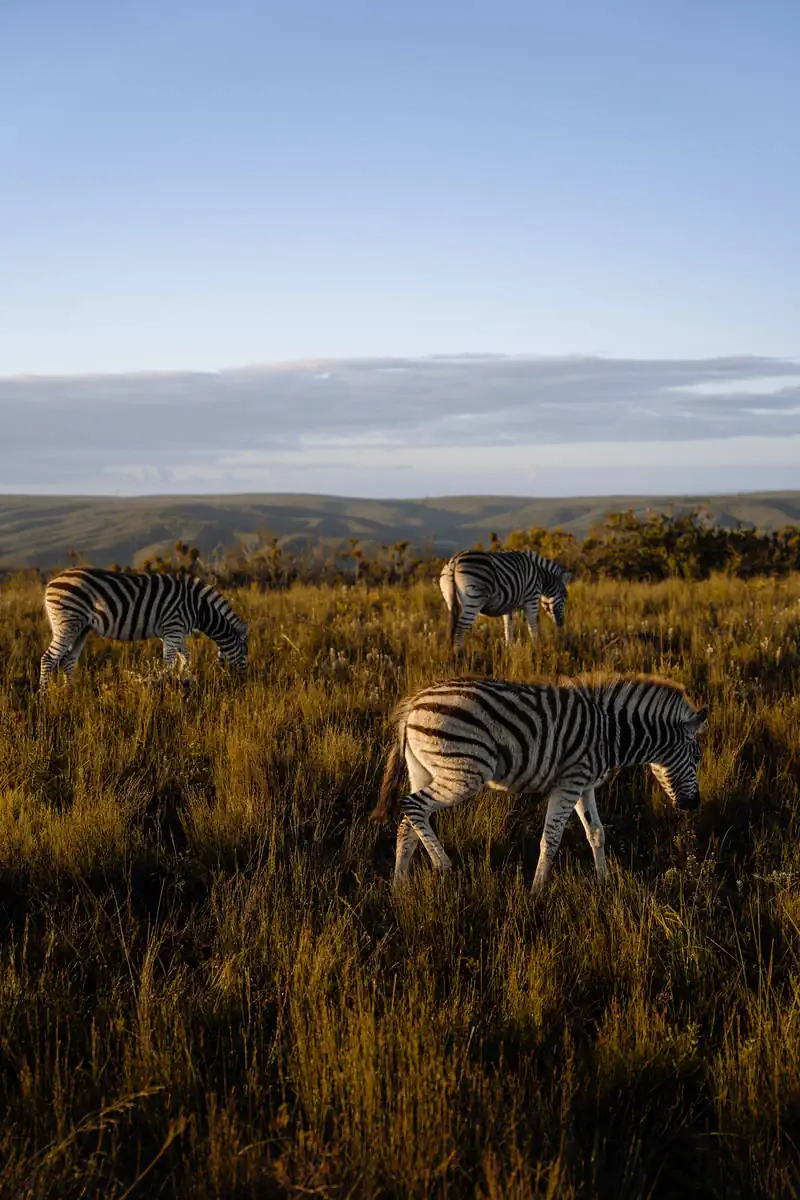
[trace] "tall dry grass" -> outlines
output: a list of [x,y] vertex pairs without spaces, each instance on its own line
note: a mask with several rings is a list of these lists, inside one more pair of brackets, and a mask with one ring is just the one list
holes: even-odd
[[800,1189],[800,866],[797,814],[800,797],[800,577],[779,581],[580,585],[572,587],[567,629],[503,649],[501,622],[478,622],[458,669],[523,679],[585,670],[656,671],[680,680],[712,710],[700,780],[705,804],[696,820],[674,813],[644,771],[619,775],[599,795],[613,879],[599,892],[580,824],[567,830],[552,888],[542,901],[529,896],[543,815],[541,803],[490,792],[438,822],[456,870],[443,881],[420,855],[407,893],[391,894],[392,837],[370,825],[386,741],[384,717],[403,691],[451,672],[441,599],[431,586],[370,592],[300,588],[272,597],[242,591],[235,605],[252,623],[251,669],[241,686],[217,672],[212,646],[196,640],[197,688],[141,681],[157,646],[90,642],[69,688],[33,693],[46,633],[38,590],[4,586],[0,615],[0,1193],[11,1196],[462,1196],[503,1197],[790,1196]]

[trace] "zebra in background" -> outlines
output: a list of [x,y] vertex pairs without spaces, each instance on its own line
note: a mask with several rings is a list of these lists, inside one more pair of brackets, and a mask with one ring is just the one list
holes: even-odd
[[[452,865],[430,825],[433,813],[474,797],[484,786],[515,792],[535,792],[547,795],[547,807],[533,891],[540,891],[548,880],[569,814],[576,809],[592,849],[597,876],[602,881],[606,875],[604,831],[595,802],[595,792],[613,768],[647,764],[672,802],[681,809],[698,809],[700,802],[697,775],[701,752],[698,735],[707,720],[706,710],[695,710],[682,687],[654,677],[634,676],[525,685],[489,679],[463,678],[431,686],[403,700],[393,715],[396,736],[384,774],[380,798],[371,818],[380,822],[399,809],[394,879],[395,887],[404,879],[417,846],[422,842],[435,868],[445,871]],[[404,757],[410,780],[410,794],[400,795]]]
[[529,550],[491,552],[465,549],[452,557],[442,569],[439,581],[441,591],[449,611],[449,637],[451,646],[461,647],[465,635],[481,612],[490,617],[503,616],[506,645],[512,644],[514,611],[524,609],[532,636],[537,635],[539,604],[560,628],[564,623],[567,589],[571,574],[557,563]]
[[192,578],[182,579],[167,575],[136,572],[120,572],[77,566],[61,573],[47,583],[44,602],[52,633],[51,643],[41,660],[40,688],[44,689],[60,665],[67,677],[74,669],[89,633],[93,631],[105,637],[126,641],[158,637],[163,641],[163,660],[167,668],[187,665],[185,637],[195,631],[209,636],[218,646],[218,662],[243,672],[247,661],[248,625],[236,615],[227,601],[212,587]]

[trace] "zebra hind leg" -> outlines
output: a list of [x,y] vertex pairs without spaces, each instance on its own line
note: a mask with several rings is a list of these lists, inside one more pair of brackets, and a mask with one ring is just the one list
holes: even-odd
[[[401,864],[406,870],[412,854],[405,844],[409,827],[424,847],[435,869],[444,872],[452,869],[452,863],[431,827],[431,817],[438,807],[430,789],[422,789],[405,797],[401,802],[403,816],[398,834],[398,856],[402,858]],[[404,876],[396,877],[394,881],[396,887]],[[402,831],[405,845],[400,846],[400,835]]]
[[[406,877],[413,857],[421,843],[413,825],[406,815],[402,816],[397,833],[395,859],[394,886],[398,887]],[[406,746],[405,756],[412,794],[420,790],[430,783],[432,776],[416,757],[410,747]]]
[[492,775],[491,770],[478,770],[474,761],[470,760],[461,773],[457,760],[449,760],[447,783],[433,779],[424,787],[417,789],[402,799],[400,805],[403,815],[403,823],[407,820],[428,854],[434,868],[443,873],[452,869],[452,863],[431,827],[431,818],[436,811],[472,798]]
[[505,642],[507,646],[511,646],[513,642],[513,612],[503,614],[503,618]]
[[411,861],[420,844],[420,840],[407,816],[403,815],[398,827],[395,854],[395,866],[393,880],[393,887],[398,888],[407,877]]
[[481,611],[479,607],[470,606],[468,602],[461,605],[454,633],[453,644],[456,651],[463,647],[464,640],[468,632],[469,632]]
[[68,674],[67,665],[74,654],[75,662],[89,630],[83,629],[67,629],[61,628],[51,641],[40,662],[39,690],[44,692],[60,665]]
[[40,662],[39,687],[39,692],[44,692],[47,688],[52,676],[56,673],[62,656],[58,652],[54,652],[51,645],[43,655]]
[[537,894],[543,890],[550,877],[553,863],[561,841],[565,825],[579,798],[580,788],[562,787],[550,793],[548,800],[544,826],[540,846],[540,854],[532,886],[532,893]]
[[89,633],[88,627],[77,637],[69,651],[65,654],[61,660],[61,667],[67,679],[74,670],[76,666],[84,645]]

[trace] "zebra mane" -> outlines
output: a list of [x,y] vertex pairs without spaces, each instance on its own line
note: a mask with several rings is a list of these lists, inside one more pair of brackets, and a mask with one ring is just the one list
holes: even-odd
[[564,686],[591,687],[595,689],[608,688],[622,684],[650,685],[654,687],[668,689],[686,695],[686,689],[683,684],[673,679],[653,674],[612,672],[597,671],[583,673],[577,676],[568,676],[558,677]]
[[629,675],[618,673],[610,673],[596,672],[570,678],[559,678],[559,685],[574,688],[602,699],[606,698],[613,692],[629,695],[633,692],[648,694],[656,691],[672,693],[681,699],[687,715],[697,711],[688,696],[684,685],[674,680],[655,675],[640,673]]
[[563,573],[564,569],[556,560],[546,557],[539,552],[530,548],[523,548],[522,552],[535,560],[538,564],[546,569],[550,568],[556,573]]
[[567,571],[567,569],[554,559],[549,558],[536,551],[529,549],[522,551],[533,559],[544,575],[549,576],[556,580],[562,579],[563,576],[571,577],[572,573]]

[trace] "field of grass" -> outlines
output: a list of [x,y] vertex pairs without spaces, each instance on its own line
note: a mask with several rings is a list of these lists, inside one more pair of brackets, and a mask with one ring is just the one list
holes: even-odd
[[[57,686],[41,701],[32,693],[47,636],[38,587],[5,584],[0,599],[0,1194],[15,1197],[236,1196],[574,1197],[795,1196],[800,1179],[800,575],[778,581],[573,585],[564,631],[544,623],[535,649],[526,638],[506,652],[500,621],[478,621],[456,672],[445,644],[445,611],[435,588],[246,590],[231,598],[251,624],[251,664],[244,684],[219,673],[212,644],[194,639],[198,686],[148,684],[146,668],[160,647],[90,641],[68,690]],[[696,817],[675,813],[644,769],[621,774],[597,793],[612,879],[601,892],[578,818],[568,826],[547,896],[530,898],[543,812],[541,801],[490,792],[437,822],[455,870],[442,880],[419,853],[406,892],[392,895],[393,831],[370,825],[388,739],[384,721],[396,698],[418,684],[465,671],[520,679],[598,669],[658,672],[686,683],[691,699],[711,708],[701,772],[702,810]]]

